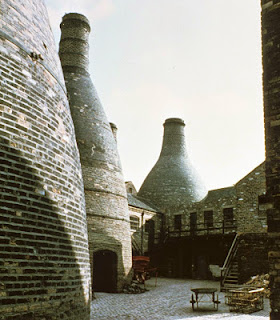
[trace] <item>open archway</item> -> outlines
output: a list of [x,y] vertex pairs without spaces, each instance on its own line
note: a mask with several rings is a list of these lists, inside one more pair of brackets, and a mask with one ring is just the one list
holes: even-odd
[[108,250],[99,250],[93,254],[93,292],[117,292],[117,255],[115,252]]

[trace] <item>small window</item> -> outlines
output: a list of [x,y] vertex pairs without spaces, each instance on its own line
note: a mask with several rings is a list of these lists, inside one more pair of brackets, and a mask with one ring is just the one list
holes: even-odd
[[204,223],[205,227],[209,228],[212,227],[213,227],[213,210],[207,210],[209,211],[204,211]]
[[182,226],[182,215],[175,215],[174,218],[174,227],[176,230],[180,230]]
[[190,215],[190,229],[193,230],[197,229],[197,213],[195,212],[191,212]]
[[139,228],[140,218],[136,216],[130,216],[130,226],[131,230],[137,230]]
[[234,217],[233,212],[233,208],[224,208],[223,211],[224,223],[227,225],[232,225],[233,223]]
[[133,189],[131,187],[128,189],[128,191],[131,195],[133,191]]

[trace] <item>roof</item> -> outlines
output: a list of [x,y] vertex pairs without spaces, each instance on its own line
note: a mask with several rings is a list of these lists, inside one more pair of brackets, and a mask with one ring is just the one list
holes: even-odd
[[257,173],[255,172],[261,173],[259,172],[264,172],[265,168],[265,161],[263,162],[259,165],[256,167],[246,175],[238,181],[235,185],[236,186],[251,175],[253,174],[251,173]]
[[135,196],[131,195],[133,194],[128,193],[127,195],[128,199],[128,204],[135,207],[147,210],[154,212],[159,212],[159,210],[153,206],[147,204]]
[[216,201],[219,199],[230,198],[234,198],[236,195],[236,191],[234,186],[230,186],[232,187],[228,187],[219,189],[210,190],[207,195],[201,202],[208,202]]

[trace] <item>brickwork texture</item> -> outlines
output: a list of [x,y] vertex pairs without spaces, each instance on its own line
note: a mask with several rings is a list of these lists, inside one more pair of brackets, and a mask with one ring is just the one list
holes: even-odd
[[50,27],[45,6],[42,0],[6,0],[0,2],[0,197],[1,201],[0,250],[0,320],[22,320],[89,319],[90,285],[90,271],[84,195],[81,169],[72,120],[66,94],[63,76]]
[[131,240],[127,197],[116,142],[109,123],[88,72],[88,54],[89,50],[88,39],[90,31],[89,22],[85,16],[75,13],[71,13],[64,16],[61,25],[61,36],[59,53],[70,103],[71,112],[74,123],[78,147],[80,153],[85,191],[88,222],[90,255],[93,273],[94,267],[93,254],[100,250],[109,250],[115,252],[118,258],[117,269],[117,291],[121,290],[125,282],[130,281],[131,260]]
[[268,226],[268,233],[270,240],[269,250],[270,280],[271,294],[270,298],[271,306],[271,319],[280,319],[280,242],[279,238],[280,234],[280,145],[280,52],[280,23],[280,0],[275,0],[271,1],[267,0],[261,0],[262,10],[262,43],[263,65],[263,91],[264,105],[265,127],[266,165],[266,174],[267,192],[266,196],[268,204],[267,208]]
[[[189,228],[190,224],[190,214],[197,213],[197,223],[198,229],[203,228],[205,221],[204,212],[209,210],[213,212],[213,229],[208,231],[211,234],[220,234],[223,226],[224,216],[224,209],[231,208],[233,212],[233,218],[232,227],[225,225],[225,233],[231,232],[248,233],[256,232],[257,233],[267,232],[267,219],[265,211],[260,209],[259,201],[259,197],[264,195],[266,190],[265,169],[265,163],[262,163],[234,185],[235,186],[220,189],[210,190],[207,195],[202,201],[196,202],[186,206],[181,210],[174,213],[182,215],[182,228]],[[167,216],[167,225],[174,229],[174,214],[172,214]]]
[[162,148],[159,158],[157,162],[148,175],[142,185],[138,193],[138,196],[149,201],[160,209],[164,213],[178,210],[180,207],[202,199],[206,194],[206,190],[200,178],[191,163],[188,155],[185,142],[184,129],[185,125],[183,119],[173,118],[168,118],[164,124],[164,132]]

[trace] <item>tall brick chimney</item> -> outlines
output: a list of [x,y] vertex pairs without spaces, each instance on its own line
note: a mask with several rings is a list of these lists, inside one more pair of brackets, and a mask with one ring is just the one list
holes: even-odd
[[280,319],[280,225],[280,27],[280,0],[262,0],[262,43],[263,65],[263,91],[264,105],[265,127],[266,162],[267,206],[268,234],[270,241],[269,255],[270,275],[270,284],[271,294],[270,299],[271,309],[270,320]]
[[207,194],[204,186],[196,171],[190,162],[186,147],[184,131],[185,124],[183,120],[178,118],[168,118],[164,124],[164,132],[162,148],[159,158],[157,162],[148,175],[142,185],[138,193],[138,196],[149,201],[164,212],[168,212],[175,211],[181,207],[200,200]]
[[72,116],[74,123],[78,147],[80,152],[85,192],[89,239],[90,256],[93,273],[93,290],[98,291],[120,291],[124,283],[130,280],[129,276],[132,262],[131,255],[131,243],[128,205],[124,181],[116,143],[110,126],[88,72],[88,53],[89,49],[88,40],[90,29],[89,22],[85,16],[75,13],[69,13],[64,16],[61,25],[61,38],[59,52],[69,99]]

